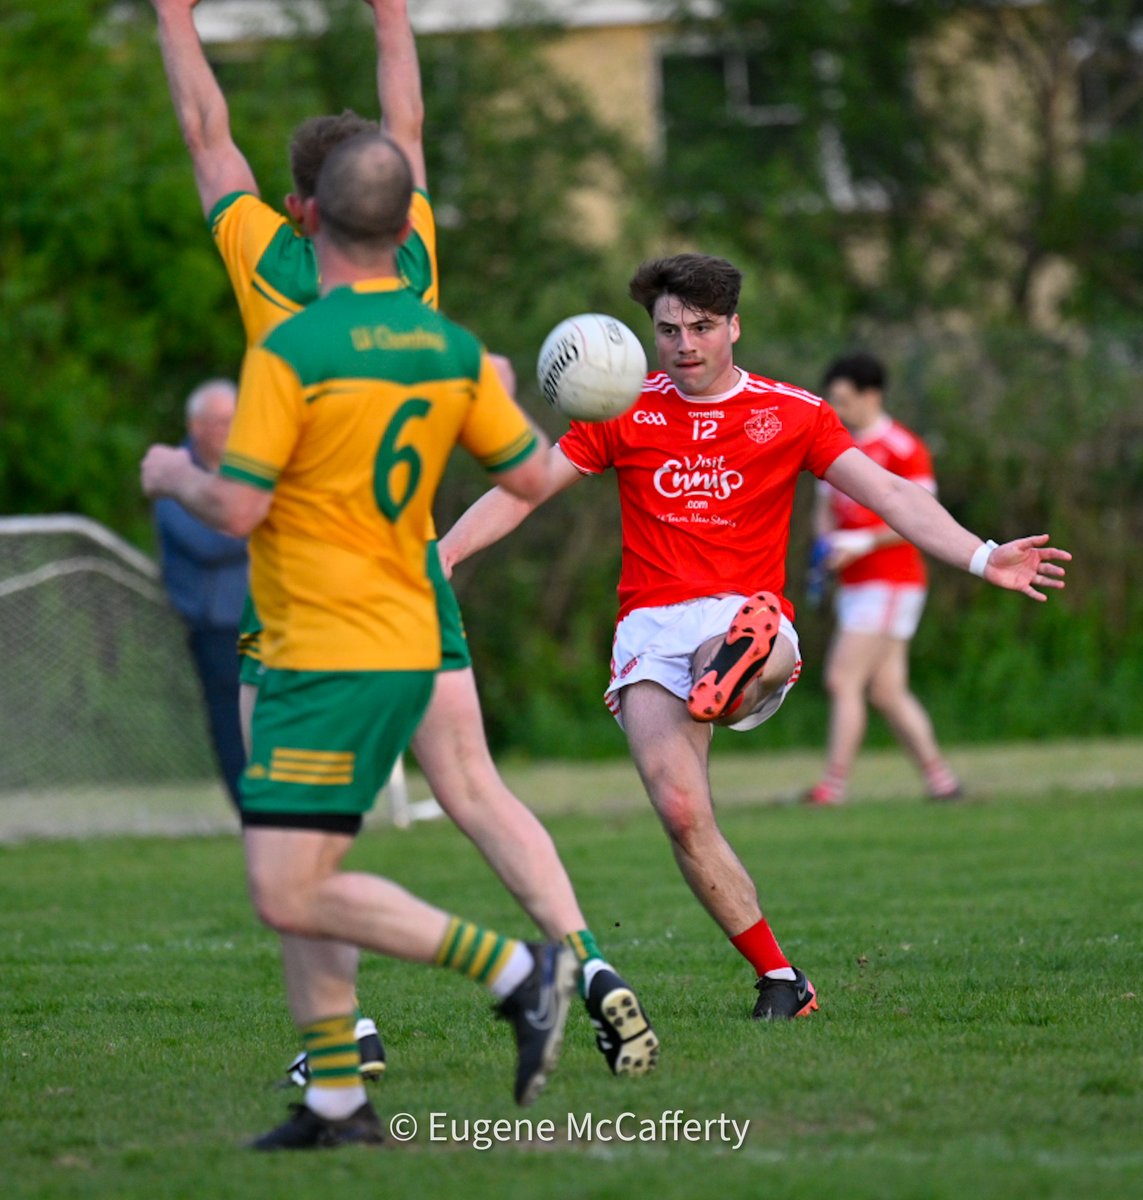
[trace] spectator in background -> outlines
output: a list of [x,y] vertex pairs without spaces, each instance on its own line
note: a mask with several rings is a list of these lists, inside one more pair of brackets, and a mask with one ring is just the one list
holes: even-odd
[[[825,683],[832,704],[825,776],[803,797],[807,803],[824,806],[844,803],[850,772],[866,731],[868,701],[882,713],[894,734],[921,770],[929,799],[950,800],[961,797],[961,785],[940,753],[928,713],[908,687],[908,652],[925,603],[927,579],[925,563],[919,550],[888,526],[876,513],[823,481],[819,484],[814,529],[824,548],[824,565],[838,576],[835,596],[836,626],[825,664]],[[883,364],[870,354],[858,352],[837,358],[824,373],[822,391],[862,451],[880,466],[937,494],[930,453],[920,438],[888,415],[882,407],[887,374]]]
[[[174,499],[162,498],[155,503],[155,517],[159,539],[162,575],[169,598],[187,625],[188,640],[206,705],[211,741],[225,785],[237,808],[239,778],[246,764],[239,715],[239,660],[237,650],[239,624],[248,584],[248,554],[245,540],[221,534],[199,520]],[[196,464],[212,473],[218,470],[235,410],[237,385],[226,379],[211,379],[194,388],[186,402],[187,437],[183,443]]]

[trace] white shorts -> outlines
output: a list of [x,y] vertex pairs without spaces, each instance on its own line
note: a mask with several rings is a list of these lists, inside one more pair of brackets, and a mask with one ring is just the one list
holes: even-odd
[[[627,685],[646,680],[656,682],[684,702],[694,685],[692,659],[699,646],[711,637],[724,635],[747,597],[739,594],[713,598],[702,598],[671,605],[635,609],[620,621],[615,632],[612,655],[610,684],[604,695],[605,702],[619,724],[623,726],[619,692]],[[755,710],[728,728],[740,731],[753,729],[775,713],[798,678],[802,667],[798,635],[792,623],[783,614],[778,631],[793,645],[796,663],[790,678]]]
[[916,632],[925,603],[927,591],[922,585],[869,582],[859,584],[838,586],[835,595],[835,610],[839,629],[850,632],[887,635],[893,638],[908,641]]

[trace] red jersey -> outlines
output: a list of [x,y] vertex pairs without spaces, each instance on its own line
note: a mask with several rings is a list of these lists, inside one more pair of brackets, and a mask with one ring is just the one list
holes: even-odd
[[[821,476],[839,455],[855,444],[830,405],[805,390],[741,371],[738,383],[725,394],[695,398],[679,392],[665,372],[650,374],[635,405],[621,416],[602,423],[573,423],[558,445],[573,466],[587,475],[612,467],[617,471],[622,523],[622,564],[619,585],[619,620],[634,608],[666,605],[702,597],[768,590],[782,595],[796,479],[803,469]],[[792,620],[794,607],[783,598],[783,609]]]
[[[935,495],[936,487],[930,453],[919,437],[885,414],[872,426],[855,437],[856,444],[867,456],[890,472],[911,480]],[[841,584],[880,582],[926,585],[927,575],[924,560],[919,550],[909,542],[898,542],[876,549],[845,567],[839,574]],[[826,484],[835,527],[839,529],[886,529],[879,515]]]

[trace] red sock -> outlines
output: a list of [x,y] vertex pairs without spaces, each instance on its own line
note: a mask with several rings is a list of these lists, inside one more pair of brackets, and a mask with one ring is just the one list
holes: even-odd
[[731,943],[748,961],[759,977],[768,971],[791,967],[775,939],[765,918],[761,918],[758,922],[741,933],[729,939]]

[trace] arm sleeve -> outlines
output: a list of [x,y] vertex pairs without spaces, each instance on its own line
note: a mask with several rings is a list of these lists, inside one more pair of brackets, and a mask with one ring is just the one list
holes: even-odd
[[484,468],[493,474],[516,466],[534,452],[538,443],[534,429],[522,411],[505,390],[487,354],[481,350],[480,367],[473,400],[459,438],[460,443],[479,461]]
[[247,553],[245,540],[221,533],[209,527],[188,512],[175,500],[166,498],[156,503],[155,517],[160,539],[169,553],[205,566],[222,566],[244,562]]
[[822,401],[806,456],[805,467],[817,476],[821,478],[837,458],[845,451],[855,446],[853,439],[840,420],[832,406]]
[[308,242],[295,234],[285,217],[251,193],[232,193],[219,201],[209,215],[208,222],[212,238],[226,268],[242,318],[248,346],[253,346],[276,324],[313,298],[316,287],[316,269],[307,259]]
[[293,367],[281,357],[261,345],[248,352],[244,361],[240,383],[238,404],[220,470],[220,475],[266,490],[271,490],[291,455],[301,431],[305,410],[301,383]]
[[439,309],[439,273],[438,269],[435,218],[428,195],[419,190],[414,192],[408,215],[412,228],[409,238],[398,247],[397,256],[398,271],[404,283],[428,306],[434,309]]
[[613,440],[609,435],[614,422],[591,423],[572,421],[568,431],[557,442],[558,447],[572,465],[583,474],[591,475],[600,474],[613,464]]

